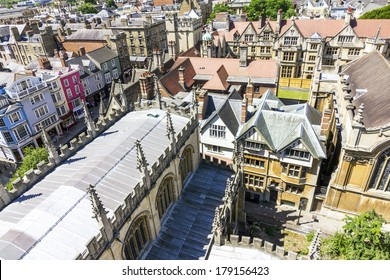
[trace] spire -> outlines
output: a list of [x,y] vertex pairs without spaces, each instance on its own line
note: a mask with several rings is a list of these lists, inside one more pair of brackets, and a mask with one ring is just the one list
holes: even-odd
[[222,224],[221,215],[221,211],[219,207],[216,207],[215,212],[215,214],[212,227],[213,227],[212,230],[214,233],[215,234],[220,234],[222,231]]
[[103,122],[104,120],[105,115],[106,111],[107,110],[103,100],[103,98],[102,94],[100,94],[100,98],[99,111],[99,121]]
[[162,109],[161,95],[158,85],[158,78],[156,74],[155,74],[153,78],[154,78],[154,95],[157,101],[159,108],[160,109]]
[[123,85],[120,79],[119,80],[119,93],[121,100],[121,107],[124,112],[126,112],[128,109],[128,104],[126,95],[124,94]]
[[45,146],[48,151],[50,159],[51,158],[53,158],[54,161],[57,166],[60,162],[60,159],[57,151],[51,140],[51,139],[44,127],[41,124],[40,126],[42,133],[42,139]]
[[95,124],[89,111],[86,105],[85,101],[82,101],[83,108],[84,112],[85,123],[87,127],[87,131],[90,131],[93,138],[95,138],[97,134]]
[[105,232],[108,240],[111,240],[113,236],[113,231],[112,226],[107,216],[108,211],[105,209],[96,191],[95,186],[91,185],[90,184],[87,190],[90,196],[91,203],[92,203],[93,214],[92,218],[95,218],[98,222],[100,226],[103,226]]
[[192,98],[192,112],[195,117],[196,119],[198,115],[198,106],[197,102],[195,89],[194,88],[191,90]]
[[354,118],[354,121],[359,124],[363,124],[363,117],[364,107],[364,103],[360,103],[362,104],[360,105],[358,111],[357,109],[357,113]]
[[175,137],[175,133],[172,120],[171,115],[169,111],[168,110],[166,114],[167,116],[167,133],[168,139],[171,139],[169,140],[174,141]]

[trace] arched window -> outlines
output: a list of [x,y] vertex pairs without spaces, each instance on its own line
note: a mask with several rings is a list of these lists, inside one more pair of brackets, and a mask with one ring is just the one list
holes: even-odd
[[390,183],[389,185],[390,177],[390,150],[388,150],[382,154],[378,159],[376,166],[375,173],[374,171],[373,176],[369,188],[381,191],[385,191],[390,192]]
[[182,183],[184,184],[184,182],[189,174],[193,171],[192,160],[192,149],[189,145],[184,151],[181,157],[181,161],[179,166],[181,178]]
[[160,220],[164,214],[171,203],[175,201],[174,195],[174,191],[173,178],[169,177],[165,179],[164,180],[161,184],[159,191],[157,195],[157,206],[159,214]]
[[128,232],[125,240],[124,253],[127,260],[135,260],[141,256],[142,251],[146,246],[149,240],[150,240],[148,227],[147,222],[147,216],[145,215],[140,217],[135,221],[131,227]]

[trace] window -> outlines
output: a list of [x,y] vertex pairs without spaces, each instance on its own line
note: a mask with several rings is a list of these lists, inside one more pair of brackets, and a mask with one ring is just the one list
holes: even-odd
[[108,84],[112,82],[110,73],[106,73],[105,76],[106,83]]
[[208,151],[217,153],[221,153],[222,151],[220,146],[210,145],[207,146],[208,150]]
[[55,114],[51,116],[42,121],[34,126],[34,127],[36,131],[37,132],[41,131],[41,125],[45,128],[49,126],[57,121],[57,114],[56,116]]
[[113,58],[111,61],[112,66],[113,66],[117,65],[115,64],[115,60]]
[[298,166],[293,165],[289,165],[288,172],[288,176],[291,177],[299,177],[300,167]]
[[351,56],[355,56],[360,55],[360,49],[353,48],[348,50],[348,55]]
[[320,44],[311,44],[310,46],[310,50],[317,50],[318,49],[318,45]]
[[76,85],[75,88],[76,93],[79,94],[80,94],[80,90],[79,85]]
[[297,45],[297,43],[298,37],[284,37],[284,45],[288,45],[286,46],[290,45],[293,46]]
[[51,95],[54,103],[58,102],[62,100],[62,96],[60,92],[58,92],[51,94]]
[[30,101],[32,105],[33,105],[43,100],[44,98],[42,93],[40,93],[30,98]]
[[52,89],[57,89],[58,87],[58,85],[56,81],[52,82],[51,85]]
[[58,114],[58,115],[62,116],[62,115],[66,114],[66,109],[64,105],[61,106],[56,108],[56,110]]
[[237,46],[233,46],[233,52],[237,52],[238,51],[238,47]]
[[264,186],[264,177],[258,175],[245,173],[244,176],[244,182],[246,187],[260,188]]
[[260,47],[260,53],[267,53],[267,54],[271,52],[271,47]]
[[114,69],[112,72],[113,76],[114,79],[118,79],[119,78],[118,73],[118,69]]
[[4,121],[1,117],[0,122],[0,127],[5,127],[6,126]]
[[353,40],[353,36],[339,36],[338,38],[338,42],[341,43],[351,43]]
[[73,109],[78,107],[82,105],[81,104],[80,98],[78,98],[76,99],[71,102],[73,107]]
[[77,83],[77,77],[76,76],[72,76],[73,83]]
[[291,193],[298,194],[302,194],[304,189],[304,187],[290,184],[286,184],[285,191]]
[[14,141],[11,135],[8,131],[7,131],[3,132],[3,134],[4,138],[7,143],[13,143]]
[[309,152],[293,149],[289,149],[289,148],[285,150],[285,152],[286,156],[295,158],[304,159],[309,159],[310,155],[310,153]]
[[296,166],[298,165],[287,164],[283,163],[282,166],[283,168],[281,172],[289,177],[299,178],[303,178],[306,177],[306,167]]
[[262,150],[266,150],[266,145],[256,142],[246,141],[244,143],[244,147],[247,149],[259,151]]
[[21,120],[21,116],[18,110],[17,112],[13,113],[8,117],[11,123],[12,124],[17,122]]
[[217,125],[211,125],[210,130],[210,137],[223,138],[227,137],[226,136],[226,128],[225,126]]
[[137,219],[132,226],[127,235],[125,241],[124,252],[126,260],[136,260],[141,255],[142,251],[146,246],[149,240],[149,234],[146,217],[144,216]]
[[45,115],[49,113],[49,111],[47,105],[43,105],[45,106],[42,106],[35,110],[34,111],[36,118],[38,119]]
[[294,52],[284,52],[283,55],[283,60],[286,61],[293,61],[294,59]]
[[316,60],[316,56],[310,55],[308,59],[310,61],[315,61]]
[[19,126],[14,129],[13,130],[13,131],[15,135],[17,140],[20,141],[28,137],[29,135],[28,130],[26,124],[24,124]]
[[160,219],[162,218],[168,208],[174,201],[174,191],[173,187],[174,187],[173,183],[173,179],[174,178],[170,177],[166,179],[161,183],[161,186],[156,198],[157,202],[157,207],[159,214]]
[[258,167],[264,169],[265,161],[254,158],[250,158],[246,157],[244,159],[244,163],[247,165],[255,167]]
[[67,96],[68,98],[72,98],[73,96],[72,92],[70,88],[69,88],[65,91],[67,92]]
[[373,189],[379,191],[383,191],[390,192],[390,184],[389,180],[390,170],[390,150],[388,150],[380,156],[377,161],[376,166],[375,172],[373,174],[372,180],[369,186],[370,189]]
[[254,53],[255,53],[256,49],[256,47],[254,46],[251,47],[251,52]]
[[67,88],[69,86],[69,82],[68,79],[64,79],[64,84]]
[[328,49],[327,47],[326,54],[329,55],[337,55],[338,51],[338,48],[330,47]]
[[253,41],[254,36],[252,35],[244,35],[244,40],[247,41]]
[[283,78],[291,78],[293,73],[293,67],[291,66],[284,66],[282,67],[281,76]]
[[313,71],[314,69],[314,67],[313,66],[309,66],[308,69],[308,71]]
[[106,70],[108,69],[108,67],[107,63],[103,63],[103,69]]
[[269,41],[270,39],[271,32],[267,31],[269,32],[264,32],[263,35],[263,40],[265,41]]

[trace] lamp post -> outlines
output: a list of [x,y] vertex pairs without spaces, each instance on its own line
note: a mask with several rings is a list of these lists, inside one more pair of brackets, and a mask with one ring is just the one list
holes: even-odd
[[301,213],[304,202],[302,199],[301,199],[299,203],[299,209],[298,207],[299,211],[298,218],[296,224],[299,225],[300,225],[300,221]]

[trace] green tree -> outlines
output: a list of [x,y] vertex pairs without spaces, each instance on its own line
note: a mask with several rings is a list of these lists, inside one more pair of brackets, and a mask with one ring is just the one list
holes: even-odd
[[97,10],[92,4],[88,3],[84,3],[80,5],[78,9],[80,11],[84,14],[94,14],[98,12]]
[[369,260],[390,259],[390,233],[381,231],[381,227],[385,220],[373,210],[362,214],[356,217],[349,217],[345,218],[346,225],[345,223],[342,233],[337,233],[323,241],[321,248],[321,254],[324,259],[336,259],[359,260]]
[[48,164],[48,156],[49,158],[48,151],[44,148],[32,148],[28,147],[23,150],[23,152],[25,156],[21,165],[15,172],[7,185],[7,189],[12,189],[12,185],[11,182],[18,178],[23,178],[23,177],[28,170],[32,169],[36,169],[37,164],[42,161],[44,161]]
[[233,10],[228,6],[224,3],[220,3],[222,4],[217,4],[213,7],[213,11],[210,14],[209,18],[207,19],[207,23],[211,21],[211,20],[215,18],[216,14],[222,12],[229,12],[227,13],[232,14],[233,12]]
[[116,9],[118,8],[114,0],[107,0],[105,3],[107,8],[112,9]]
[[97,1],[95,0],[84,0],[84,3],[89,3],[93,5],[96,5],[97,3]]
[[361,19],[390,19],[390,5],[388,5],[381,8],[376,9],[365,13],[359,18]]
[[293,7],[291,0],[253,0],[249,5],[244,7],[244,10],[247,14],[248,19],[253,21],[258,20],[259,16],[268,17],[272,19],[272,20],[276,20],[279,9],[282,9],[284,18],[289,18],[296,15],[296,13]]

